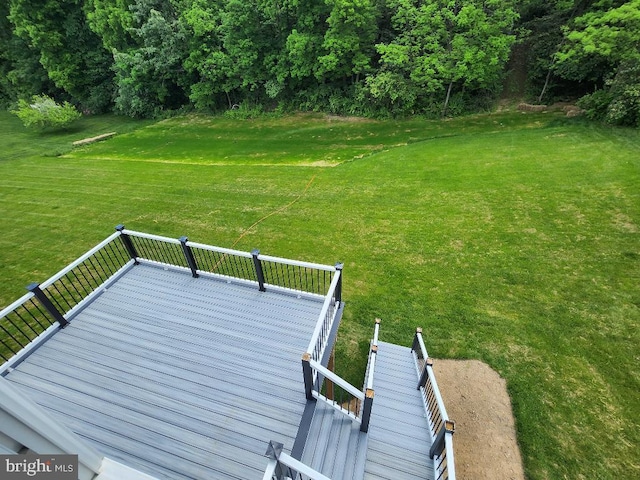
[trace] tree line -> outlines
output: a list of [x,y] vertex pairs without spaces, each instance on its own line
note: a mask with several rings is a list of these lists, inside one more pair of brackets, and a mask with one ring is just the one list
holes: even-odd
[[579,97],[590,115],[621,124],[640,125],[640,0],[624,2],[607,0],[89,0],[9,0],[0,4],[0,102],[7,105],[43,93],[92,113],[112,111],[135,117],[150,117],[181,108],[214,111],[233,109],[286,109],[319,110],[343,114],[377,116],[417,114],[444,116],[490,108],[505,87],[505,77],[525,78],[514,86],[526,85],[526,94],[537,103]]

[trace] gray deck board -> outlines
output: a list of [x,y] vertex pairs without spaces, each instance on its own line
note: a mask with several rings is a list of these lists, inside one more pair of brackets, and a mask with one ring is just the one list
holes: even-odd
[[431,446],[431,440],[420,391],[416,389],[418,380],[415,366],[410,348],[379,342],[374,383],[375,394],[370,423],[366,459],[363,478],[367,480],[390,480],[419,479],[428,480],[433,477],[433,465],[428,453]]
[[318,400],[316,406],[307,441],[301,460],[315,470],[334,480],[350,480],[362,477],[364,459],[366,455],[366,434],[359,431],[360,425],[349,418],[322,400]]
[[283,442],[287,451],[291,448],[305,404],[300,358],[309,341],[322,305],[317,298],[291,295],[273,291],[262,292],[246,285],[205,278],[192,278],[189,274],[147,266],[135,266],[76,317],[66,328],[57,333],[6,377],[59,420],[88,441],[104,454],[160,478],[181,479],[241,479],[260,478],[268,460],[263,455],[270,440]]

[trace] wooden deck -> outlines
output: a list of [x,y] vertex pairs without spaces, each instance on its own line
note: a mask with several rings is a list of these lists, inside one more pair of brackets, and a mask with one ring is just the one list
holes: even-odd
[[5,378],[105,455],[156,477],[171,479],[260,479],[268,461],[263,455],[270,440],[283,442],[287,451],[292,447],[306,402],[300,360],[311,337],[322,306],[322,299],[271,292],[261,292],[245,285],[206,278],[192,278],[189,274],[138,264],[16,368]]

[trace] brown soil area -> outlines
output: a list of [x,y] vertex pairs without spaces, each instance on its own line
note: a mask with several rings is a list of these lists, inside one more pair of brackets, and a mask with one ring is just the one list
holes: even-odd
[[520,452],[517,444],[514,419],[505,380],[487,365],[477,360],[464,361],[454,360],[434,360],[434,370],[449,418],[455,421],[454,446],[456,475],[457,480],[475,480],[488,479],[521,480],[525,479]]

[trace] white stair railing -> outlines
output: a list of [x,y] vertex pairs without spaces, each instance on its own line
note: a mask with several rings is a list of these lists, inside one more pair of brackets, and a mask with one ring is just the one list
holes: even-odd
[[268,463],[263,476],[263,480],[332,480],[329,478],[298,460],[283,452],[283,444],[278,442],[270,441],[269,445],[265,454],[269,459]]

